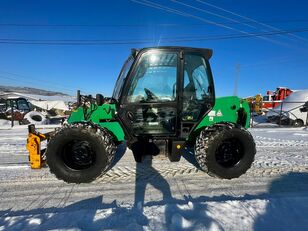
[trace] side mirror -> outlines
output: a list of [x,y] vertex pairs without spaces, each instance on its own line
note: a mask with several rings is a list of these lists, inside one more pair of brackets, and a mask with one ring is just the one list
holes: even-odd
[[96,103],[99,107],[100,106],[104,103],[104,96],[100,94],[96,94]]
[[135,59],[138,53],[138,50],[133,48],[132,50],[131,48],[131,54]]
[[303,112],[308,112],[308,101],[306,102],[305,103],[302,107],[301,109],[300,107],[300,111]]

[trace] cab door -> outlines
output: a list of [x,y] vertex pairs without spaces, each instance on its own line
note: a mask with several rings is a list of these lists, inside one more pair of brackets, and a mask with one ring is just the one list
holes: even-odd
[[177,117],[179,108],[177,103],[178,91],[177,89],[179,72],[179,56],[178,52],[159,50],[153,51],[149,50],[139,55],[129,77],[126,81],[120,102],[119,110],[118,110],[121,121],[126,129],[126,133],[137,137],[144,136],[172,136],[176,135],[177,125]]
[[182,97],[179,103],[182,107],[180,115],[181,125],[181,138],[187,138],[191,131],[202,119],[213,108],[215,101],[214,85],[209,63],[202,53],[194,52],[185,52],[183,62],[183,78],[182,85],[180,93]]

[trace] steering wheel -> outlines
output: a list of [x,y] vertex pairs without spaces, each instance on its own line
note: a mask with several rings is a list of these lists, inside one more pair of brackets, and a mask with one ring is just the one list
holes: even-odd
[[153,92],[146,88],[144,88],[144,90],[147,96],[147,100],[158,100],[158,98]]

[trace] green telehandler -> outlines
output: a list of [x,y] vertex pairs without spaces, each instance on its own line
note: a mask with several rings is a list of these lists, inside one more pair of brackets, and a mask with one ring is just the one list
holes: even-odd
[[[215,98],[214,84],[209,62],[212,53],[211,49],[180,47],[156,47],[154,48],[132,49],[131,54],[124,64],[116,83],[113,94],[110,98],[97,94],[95,98],[77,93],[77,106],[68,119],[67,123],[57,130],[48,134],[48,140],[46,152],[46,161],[51,171],[57,178],[69,183],[84,183],[91,182],[108,171],[111,167],[118,145],[124,142],[132,151],[136,162],[142,162],[144,155],[164,154],[171,161],[180,161],[182,150],[188,147],[194,147],[195,158],[201,169],[210,175],[225,179],[237,178],[248,170],[253,162],[256,150],[253,138],[247,130],[250,120],[250,111],[247,102],[235,96]],[[42,155],[40,148],[40,134],[30,125],[28,144],[30,156]]]

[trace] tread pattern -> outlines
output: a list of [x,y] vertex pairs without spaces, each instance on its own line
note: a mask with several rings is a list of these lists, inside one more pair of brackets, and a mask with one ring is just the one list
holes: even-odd
[[[198,138],[196,139],[195,150],[195,157],[201,169],[205,172],[211,176],[216,177],[222,178],[209,170],[208,151],[214,140],[216,140],[220,134],[223,130],[230,130],[235,128],[239,129],[251,138],[251,140],[254,140],[251,134],[245,129],[241,127],[231,123],[222,123],[206,127],[200,134]],[[256,150],[256,146],[255,142],[253,142],[254,148],[254,150]],[[253,162],[252,161],[248,167],[248,169],[250,168]],[[232,179],[228,177],[227,179]]]
[[[105,148],[107,156],[107,163],[106,168],[102,171],[100,175],[93,179],[90,179],[89,182],[94,181],[95,179],[100,177],[106,173],[111,168],[112,164],[117,148],[115,144],[113,136],[108,132],[108,130],[92,123],[76,123],[72,124],[65,124],[63,127],[56,129],[56,134],[52,136],[50,141],[52,144],[52,141],[55,137],[64,135],[65,132],[69,129],[79,129],[81,133],[82,132],[88,131],[86,132],[94,133],[102,142]],[[59,180],[63,180],[61,176],[55,172],[50,168],[50,172],[56,176]],[[48,150],[48,146],[47,144],[47,148],[46,153]]]
[[235,126],[231,124],[217,124],[214,126],[209,126],[204,129],[197,138],[196,140],[195,147],[195,157],[201,169],[205,172],[209,174],[211,174],[210,173],[207,166],[207,156],[209,145],[216,137],[222,129],[231,129]]

